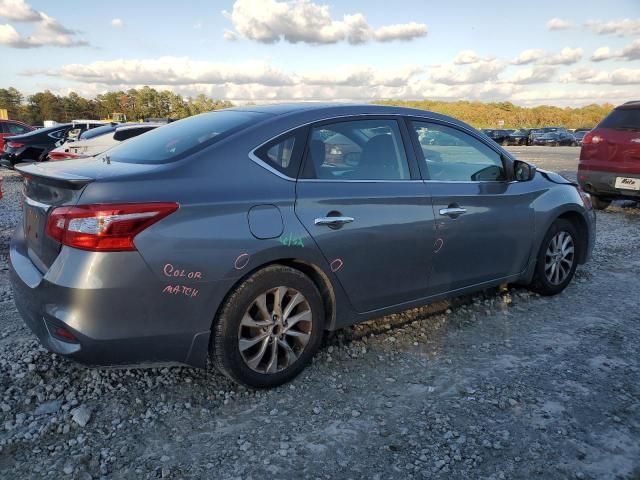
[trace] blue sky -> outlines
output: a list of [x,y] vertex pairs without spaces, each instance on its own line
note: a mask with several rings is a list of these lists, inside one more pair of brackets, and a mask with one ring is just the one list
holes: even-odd
[[1,87],[14,86],[27,93],[47,88],[61,94],[73,90],[89,97],[108,90],[132,88],[147,84],[188,95],[205,94],[234,101],[329,100],[370,100],[380,98],[507,101],[525,105],[548,104],[579,105],[609,101],[617,103],[640,95],[640,0],[615,0],[600,2],[539,0],[535,3],[508,1],[346,1],[326,0],[130,1],[89,2],[85,1],[0,0]]

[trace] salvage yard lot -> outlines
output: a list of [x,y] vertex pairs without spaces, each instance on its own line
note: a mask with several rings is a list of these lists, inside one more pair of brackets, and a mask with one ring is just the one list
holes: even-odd
[[[411,311],[337,331],[327,337],[312,366],[292,383],[270,391],[248,391],[214,372],[182,368],[111,370],[86,369],[46,352],[24,326],[15,309],[8,284],[8,243],[11,229],[19,219],[19,176],[3,169],[5,198],[0,201],[0,478],[267,478],[546,478],[640,478],[640,281],[640,209],[624,203],[598,213],[597,241],[592,262],[579,268],[574,282],[558,297],[543,298],[515,286],[504,292],[492,291],[449,304]],[[579,148],[512,147],[518,157],[575,179]]]

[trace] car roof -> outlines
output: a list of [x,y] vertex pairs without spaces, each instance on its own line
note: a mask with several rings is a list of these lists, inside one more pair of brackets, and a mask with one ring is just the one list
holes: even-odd
[[633,109],[640,108],[640,100],[636,100],[632,101],[629,101],[615,108],[618,109]]
[[319,121],[333,117],[356,115],[399,115],[421,117],[427,117],[431,119],[440,120],[463,127],[472,128],[468,125],[452,117],[426,110],[395,106],[370,104],[342,103],[298,102],[300,103],[289,103],[262,105],[249,105],[234,107],[225,110],[261,113],[271,115],[275,118],[281,118],[285,116],[293,117],[297,115],[303,115],[307,117],[313,117],[313,121]]
[[122,130],[126,130],[138,128],[146,128],[150,129],[165,125],[165,124],[161,123],[157,123],[145,122],[146,123],[141,123],[127,124],[120,126],[116,127],[116,130],[120,131]]

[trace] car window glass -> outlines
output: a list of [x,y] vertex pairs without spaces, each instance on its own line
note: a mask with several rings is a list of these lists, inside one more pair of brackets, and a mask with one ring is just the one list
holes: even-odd
[[618,109],[614,110],[600,123],[599,127],[606,128],[624,130],[640,130],[640,109],[630,109],[627,108],[623,109]]
[[109,155],[112,161],[131,163],[153,164],[174,161],[201,150],[227,136],[263,119],[267,115],[256,112],[229,110],[217,110],[217,111],[200,114],[177,121],[151,131],[144,135],[140,135],[116,146],[109,151]]
[[18,135],[26,133],[31,130],[21,125],[13,123],[8,122],[6,123],[5,124],[5,129],[6,133],[12,134],[14,135]]
[[504,167],[500,155],[482,142],[468,134],[457,129],[441,125],[414,121],[412,125],[421,147],[430,180],[447,181],[503,181],[506,177]]
[[341,122],[314,127],[311,133],[306,162],[302,177],[309,178],[339,180],[406,180],[410,178],[408,164],[397,121],[384,119]]

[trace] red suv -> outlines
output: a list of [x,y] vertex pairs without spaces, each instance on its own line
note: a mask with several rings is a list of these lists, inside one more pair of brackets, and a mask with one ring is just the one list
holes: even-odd
[[4,152],[4,138],[19,135],[25,134],[29,132],[34,130],[34,128],[28,125],[18,121],[14,120],[0,120],[0,153]]
[[617,107],[591,131],[585,135],[583,139],[578,170],[578,182],[583,189],[591,194],[594,207],[598,209],[606,209],[613,199],[627,199],[640,201],[640,101],[631,101]]

